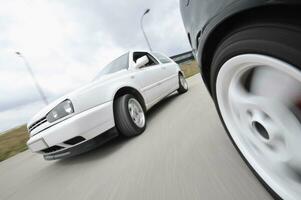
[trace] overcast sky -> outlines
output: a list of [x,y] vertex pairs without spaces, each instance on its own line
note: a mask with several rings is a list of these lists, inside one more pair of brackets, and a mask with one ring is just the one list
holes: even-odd
[[144,26],[154,50],[163,52],[169,56],[189,50],[188,44],[180,14],[178,0],[154,0],[150,1],[134,0],[51,0],[11,0],[9,1],[1,1],[0,6],[0,95],[0,132],[24,123],[36,112],[40,109],[43,105],[21,58],[16,55],[15,51],[20,51],[28,60],[48,99],[52,100],[90,81],[98,70],[113,59],[129,49],[143,49],[147,47],[139,25],[140,17],[146,8],[150,8],[151,12],[144,18]]

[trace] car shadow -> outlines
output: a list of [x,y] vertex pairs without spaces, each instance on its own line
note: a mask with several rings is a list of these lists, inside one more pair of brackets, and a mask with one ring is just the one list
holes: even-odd
[[[69,158],[58,160],[54,162],[56,165],[60,165],[64,166],[82,163],[87,162],[93,162],[111,155],[115,153],[121,149],[123,145],[124,145],[130,140],[137,138],[138,137],[131,138],[127,138],[120,136],[116,136],[118,137],[114,138],[107,142],[89,151]],[[149,110],[148,109],[147,116],[148,120],[150,120],[155,117],[156,117],[156,115],[178,96],[178,93],[174,92],[165,98],[155,105]]]

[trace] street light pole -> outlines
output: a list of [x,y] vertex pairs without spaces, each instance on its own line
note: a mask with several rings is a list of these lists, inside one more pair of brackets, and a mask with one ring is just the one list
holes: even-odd
[[150,9],[146,9],[146,10],[141,17],[140,23],[141,29],[142,31],[148,46],[150,51],[152,51],[152,49],[149,41],[143,27],[143,20],[145,15],[150,12]]
[[48,104],[48,101],[45,95],[36,78],[37,77],[35,77],[30,65],[29,64],[29,63],[25,57],[19,52],[16,52],[17,55],[23,60],[25,65],[31,76],[36,88],[39,93],[41,97],[41,98],[46,105]]

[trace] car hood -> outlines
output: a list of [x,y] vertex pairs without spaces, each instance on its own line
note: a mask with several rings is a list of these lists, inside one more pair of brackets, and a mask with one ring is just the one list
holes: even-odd
[[[55,107],[60,103],[65,100],[68,99],[73,103],[73,99],[85,93],[92,88],[98,85],[103,85],[117,77],[118,77],[123,73],[125,73],[125,71],[122,71],[115,73],[101,76],[101,77],[94,81],[87,84],[59,98],[52,102],[42,109],[31,118],[27,124],[27,127],[31,126],[30,125],[43,118]],[[75,108],[75,112],[77,112],[76,107]]]

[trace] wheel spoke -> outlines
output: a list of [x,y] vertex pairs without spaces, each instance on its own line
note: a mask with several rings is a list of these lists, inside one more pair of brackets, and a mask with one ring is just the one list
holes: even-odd
[[250,88],[253,93],[262,96],[278,100],[286,104],[290,104],[295,102],[301,99],[301,86],[300,82],[295,79],[287,74],[280,71],[265,67],[260,67],[255,70],[252,79],[252,83]]
[[229,97],[234,104],[241,106],[251,103],[250,102],[251,97],[250,94],[245,91],[241,86],[241,85],[234,84],[230,86],[229,95]]
[[245,120],[250,117],[252,110],[247,110],[255,106],[256,104],[256,96],[252,94],[247,92],[242,86],[241,84],[234,84],[230,86],[229,93],[229,100],[231,104],[232,110],[241,120]]

